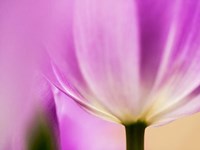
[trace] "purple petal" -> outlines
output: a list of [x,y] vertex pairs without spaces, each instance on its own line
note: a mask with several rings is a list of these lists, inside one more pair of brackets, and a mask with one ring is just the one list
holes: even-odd
[[[175,19],[170,27],[170,34],[171,39],[169,39],[169,45],[164,49],[166,52],[159,69],[158,75],[149,97],[148,100],[151,104],[145,109],[151,109],[150,112],[154,109],[154,113],[148,118],[162,114],[163,112],[168,113],[174,108],[178,109],[185,105],[185,99],[193,101],[193,98],[188,99],[187,97],[192,94],[192,93],[200,84],[200,79],[198,74],[200,74],[200,47],[198,43],[200,36],[199,28],[200,22],[199,23],[200,13],[199,8],[200,6],[197,2],[192,3],[187,1],[182,3],[177,8],[176,12],[174,19]],[[196,109],[193,111],[193,107],[190,108],[192,112],[196,112]],[[159,107],[155,106],[159,104]]]
[[[99,5],[96,5],[97,2],[83,1],[77,1],[76,3],[69,1],[60,1],[56,6],[54,10],[56,16],[52,18],[52,28],[57,28],[57,30],[51,33],[53,35],[48,35],[48,39],[46,43],[49,54],[57,71],[53,73],[63,75],[59,78],[62,90],[65,85],[65,89],[71,90],[72,88],[82,95],[82,101],[88,101],[96,107],[101,107],[121,119],[121,112],[117,111],[119,110],[123,111],[123,115],[129,115],[138,112],[138,107],[140,93],[139,88],[139,57],[137,20],[137,16],[133,1],[129,0],[125,2],[119,1],[116,3],[104,1],[98,1]],[[110,7],[116,8],[110,13]],[[127,106],[131,106],[131,108],[127,110]],[[88,14],[85,10],[89,11],[89,16]],[[117,107],[109,107],[113,105]],[[88,6],[89,3],[93,6]]]
[[[125,1],[107,1],[103,0],[100,2],[88,0],[83,3],[78,0],[75,6],[74,27],[74,38],[76,45],[76,51],[81,71],[90,89],[102,104],[107,107],[110,108],[113,113],[120,118],[124,115],[135,114],[138,112],[139,106],[138,102],[140,94],[139,87],[139,61],[138,28],[136,8],[134,2],[129,0]],[[130,109],[126,108],[131,105]],[[109,11],[111,7],[113,11]],[[110,107],[114,105],[117,107]],[[121,112],[117,111],[121,109]]]
[[57,110],[57,113],[59,117],[59,122],[61,137],[61,149],[63,150],[67,149],[80,150],[84,149],[91,150],[104,149],[115,150],[119,150],[124,149],[125,145],[124,140],[121,139],[125,139],[124,134],[124,130],[122,126],[104,121],[97,118],[87,113],[80,108],[79,108],[77,104],[73,102],[70,98],[63,94],[59,92],[55,94],[55,98]]

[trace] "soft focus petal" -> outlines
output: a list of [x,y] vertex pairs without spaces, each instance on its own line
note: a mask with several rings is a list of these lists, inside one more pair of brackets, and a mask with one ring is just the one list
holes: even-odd
[[[137,2],[138,12],[138,19],[140,32],[140,36],[137,38],[140,38],[140,55],[141,59],[140,63],[141,63],[140,69],[141,81],[144,85],[147,88],[151,88],[155,82],[159,67],[162,62],[163,58],[166,54],[165,47],[166,47],[170,44],[168,42],[170,41],[172,37],[170,35],[170,28],[173,24],[174,18],[176,11],[178,5],[176,0],[175,1],[157,0],[144,0],[140,1],[135,1]],[[150,90],[146,89],[145,88],[146,91],[142,94],[146,94],[144,96],[144,98],[149,91]]]
[[124,149],[125,145],[125,141],[122,139],[125,139],[123,126],[103,121],[87,113],[81,109],[78,105],[65,95],[59,92],[57,93],[56,91],[55,98],[57,110],[57,113],[59,117],[59,121],[61,141],[61,149],[64,150],[68,149],[79,150],[87,149],[88,150],[100,150],[104,149],[115,150],[120,150]]
[[[68,8],[65,15],[63,15],[61,4],[55,7],[55,12],[59,17],[54,19],[53,27],[59,29],[54,32],[47,44],[47,49],[53,62],[57,69],[54,71],[56,75],[62,83],[61,86],[68,90],[71,96],[81,94],[81,101],[88,101],[94,106],[121,119],[124,116],[131,116],[138,113],[139,105],[139,82],[139,58],[137,19],[137,13],[133,1],[129,0],[124,2],[120,0],[116,2],[110,1],[87,1],[80,1],[72,2],[68,1],[62,2],[65,6],[64,8]],[[110,7],[114,7],[113,11],[110,11]],[[117,104],[116,107],[109,107],[115,104]],[[130,105],[132,108],[127,109]],[[118,111],[120,108],[121,112]]]
[[[77,101],[77,102],[91,111],[102,115],[107,118],[111,118],[116,121],[119,122],[117,118],[110,114],[105,109],[98,101],[93,98],[88,98],[88,96],[93,97],[93,95],[81,73],[75,52],[74,45],[72,24],[73,10],[74,1],[68,0],[63,0],[54,3],[53,12],[51,17],[49,17],[50,22],[47,27],[46,38],[45,44],[49,57],[53,67],[46,70],[44,74],[49,80],[59,88],[67,93],[71,97]],[[92,106],[88,104],[92,101]],[[79,86],[73,86],[77,84]],[[80,90],[82,90],[80,94]],[[53,72],[55,75],[54,77]],[[98,106],[98,107],[93,106]]]
[[[153,119],[154,116],[162,115],[168,113],[177,109],[181,109],[182,106],[187,107],[187,103],[193,102],[194,97],[199,94],[197,89],[200,84],[199,73],[200,75],[200,47],[198,43],[200,39],[200,31],[199,27],[200,23],[200,13],[199,9],[200,5],[197,1],[185,1],[181,3],[177,3],[176,10],[174,15],[174,18],[170,26],[168,43],[163,50],[164,52],[163,58],[159,67],[158,74],[155,82],[150,94],[148,98],[151,103],[150,107],[151,107],[149,119]],[[191,108],[190,112],[195,112],[199,109],[194,109],[191,105],[187,108]],[[196,101],[195,107],[199,106],[198,105],[198,101]],[[146,108],[149,110],[149,107]]]
[[169,122],[173,121],[179,118],[196,113],[200,111],[200,104],[199,99],[200,101],[200,96],[199,91],[200,93],[199,88],[195,90],[198,93],[193,93],[189,96],[188,96],[175,106],[172,107],[162,111],[163,112],[157,113],[159,114],[154,115],[154,124],[156,125],[160,125],[165,124]]
[[[74,38],[76,46],[76,52],[81,71],[90,89],[94,94],[94,99],[97,99],[113,113],[120,118],[128,117],[128,115],[137,114],[139,107],[138,100],[140,95],[139,86],[139,53],[137,11],[135,7],[135,3],[131,0],[127,0],[123,1],[119,0],[115,1],[109,0],[103,0],[100,2],[96,0],[88,0],[83,2],[78,0],[75,5],[74,24]],[[111,7],[113,11],[110,11]],[[115,105],[115,107],[111,106]]]

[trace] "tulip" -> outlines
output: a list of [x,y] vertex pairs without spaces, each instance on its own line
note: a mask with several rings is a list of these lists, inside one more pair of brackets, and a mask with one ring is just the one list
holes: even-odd
[[200,109],[199,91],[200,83],[200,46],[199,42],[200,38],[200,5],[198,0],[186,0],[182,1],[178,0],[142,0],[138,1],[134,0],[62,0],[57,3],[52,11],[54,15],[50,17],[49,30],[54,30],[49,35],[45,42],[48,53],[51,60],[52,71],[50,75],[47,75],[48,80],[59,90],[81,105],[85,110],[103,118],[124,125],[126,130],[127,146],[127,150],[143,150],[144,146],[143,142],[145,127],[150,126],[162,125],[184,116],[198,112]]

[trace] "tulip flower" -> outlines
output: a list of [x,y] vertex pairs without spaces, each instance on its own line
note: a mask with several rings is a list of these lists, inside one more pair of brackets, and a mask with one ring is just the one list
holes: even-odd
[[127,139],[127,150],[140,150],[144,149],[143,142],[145,128],[150,125],[161,125],[172,121],[181,117],[195,113],[200,110],[200,77],[200,46],[199,42],[200,38],[200,5],[198,0],[172,0],[105,0],[64,0],[57,3],[52,11],[53,13],[52,19],[48,25],[52,25],[48,29],[53,31],[48,34],[48,39],[45,44],[51,60],[52,70],[51,75],[47,78],[55,87],[73,99],[86,110],[94,114],[111,121],[125,125]]

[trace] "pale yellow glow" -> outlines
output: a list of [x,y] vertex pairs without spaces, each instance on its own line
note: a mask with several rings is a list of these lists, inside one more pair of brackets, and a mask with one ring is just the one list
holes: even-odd
[[144,150],[200,150],[200,113],[195,115],[188,117],[183,118],[166,125],[159,127],[153,127],[147,128],[146,133],[146,149]]

